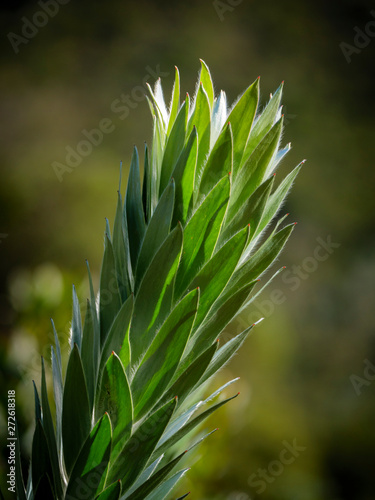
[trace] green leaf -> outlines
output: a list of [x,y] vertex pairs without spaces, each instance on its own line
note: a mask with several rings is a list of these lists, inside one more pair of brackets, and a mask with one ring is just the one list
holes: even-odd
[[148,480],[158,467],[160,463],[163,458],[163,454],[160,457],[153,462],[145,469],[144,470],[133,484],[126,492],[123,496],[121,500],[125,500],[139,488],[142,484]]
[[127,498],[130,500],[143,500],[148,495],[154,491],[164,480],[170,473],[178,463],[182,459],[186,453],[185,451],[164,466],[157,472],[154,474],[146,481],[135,491]]
[[141,246],[135,274],[135,292],[137,292],[140,283],[155,254],[169,234],[173,214],[175,194],[175,184],[173,178],[162,195],[149,223]]
[[61,426],[62,426],[61,420],[62,416],[63,396],[63,383],[61,373],[58,366],[58,361],[55,354],[53,347],[51,347],[52,368],[53,380],[54,398],[55,404],[56,434],[56,438],[58,454],[60,457],[62,454],[62,430]]
[[35,491],[33,496],[33,500],[44,500],[47,498],[53,500],[57,497],[54,496],[53,490],[49,476],[45,475],[41,478],[41,479],[36,486]]
[[237,290],[233,290],[233,295],[225,296],[226,300],[221,300],[221,297],[216,301],[207,318],[199,328],[191,340],[192,348],[192,355],[195,357],[204,350],[207,344],[211,344],[222,332],[238,313],[241,308],[246,302],[249,295],[258,282],[259,281],[254,281]]
[[90,293],[91,317],[92,317],[93,331],[94,336],[93,345],[94,365],[96,366],[98,365],[100,349],[100,329],[97,311],[96,308],[96,298],[94,290],[92,278],[88,261],[86,260],[89,281]]
[[[275,277],[283,271],[284,271],[285,267],[284,265],[283,267],[276,271],[265,283],[255,294],[248,298],[241,308],[240,312],[244,310],[246,308],[260,295],[261,295],[265,288],[273,281]],[[263,317],[262,319],[257,321],[255,324],[259,323],[258,322],[263,320]],[[256,280],[259,281],[261,280]]]
[[112,244],[107,235],[105,236],[105,247],[102,265],[100,281],[100,300],[99,304],[100,322],[100,343],[103,347],[114,318],[120,309],[121,305],[121,299],[117,281],[114,256]]
[[182,361],[178,371],[178,377],[175,377],[173,384],[168,390],[162,400],[163,402],[169,398],[177,395],[178,399],[178,403],[180,406],[199,381],[210,363],[218,347],[218,342],[215,342],[203,351],[205,352],[200,355],[195,356],[195,352],[189,352],[189,355]]
[[184,101],[178,114],[167,140],[163,157],[161,169],[160,184],[159,195],[161,195],[170,181],[171,176],[181,152],[183,149],[186,137],[186,133],[188,114],[188,102]]
[[95,500],[119,500],[121,495],[121,482],[119,479],[107,488],[99,495],[97,496]]
[[248,239],[248,228],[246,227],[235,235],[223,245],[200,271],[190,285],[188,289],[199,287],[201,292],[198,312],[195,325],[199,325],[203,321],[212,305],[218,297],[225,286],[231,277],[236,267]]
[[152,342],[157,328],[170,312],[172,300],[172,295],[174,279],[180,258],[182,247],[182,230],[181,226],[177,226],[169,235],[159,249],[147,270],[141,283],[135,301],[133,317],[130,332],[130,341],[132,360],[133,366]]
[[95,421],[102,417],[104,413],[108,413],[112,424],[113,430],[111,458],[111,463],[116,459],[131,434],[133,418],[133,406],[132,397],[124,368],[118,356],[113,352],[106,364],[101,378],[100,387],[97,394],[95,413]]
[[184,232],[184,243],[182,256],[177,275],[175,289],[175,298],[180,297],[196,275],[199,270],[211,257],[216,245],[228,203],[230,194],[230,176],[225,176],[210,192],[189,220],[186,225]]
[[142,198],[143,206],[145,217],[145,221],[146,223],[150,220],[151,216],[151,177],[152,175],[150,167],[148,148],[145,142],[144,159],[144,173],[142,191]]
[[252,281],[257,278],[272,264],[279,254],[284,246],[294,228],[294,223],[285,227],[275,234],[270,236],[266,241],[255,253],[250,259],[246,261],[236,270],[231,279],[228,288],[225,292],[226,295],[233,293],[233,290],[237,289]]
[[73,313],[72,322],[71,345],[71,349],[73,346],[76,343],[80,351],[81,348],[82,336],[82,323],[79,303],[74,284],[73,286]]
[[60,372],[61,378],[62,376],[62,370],[61,351],[60,344],[58,336],[53,320],[51,318],[51,322],[53,330],[54,336],[55,344],[57,359],[58,367]]
[[62,489],[61,478],[57,448],[56,439],[52,417],[48,399],[45,372],[44,360],[42,356],[41,394],[43,415],[42,423],[49,451],[53,476],[50,478],[53,479],[54,490],[57,498],[62,497]]
[[134,148],[130,169],[124,207],[126,213],[128,230],[131,237],[129,240],[130,246],[131,262],[133,267],[135,267],[140,247],[145,231],[145,219],[143,210],[141,189],[138,152],[136,148]]
[[228,123],[221,133],[212,150],[204,167],[201,178],[197,180],[199,187],[198,203],[201,197],[207,195],[219,180],[232,171],[232,163],[233,159],[232,155],[233,151],[233,140],[230,123]]
[[51,463],[49,450],[46,436],[42,425],[41,420],[37,420],[32,445],[32,454],[31,458],[32,474],[32,480],[34,496],[36,496],[38,486],[41,482],[41,486],[39,490],[39,498],[41,498],[41,492],[47,491],[51,495],[46,498],[55,498],[52,488],[53,480],[53,473]]
[[74,465],[68,484],[65,499],[70,500],[82,497],[82,490],[87,498],[95,498],[96,495],[101,492],[105,483],[107,469],[110,456],[111,446],[111,425],[109,417],[106,413],[97,423],[85,441]]
[[126,257],[125,255],[126,260],[126,264],[127,270],[129,290],[131,293],[134,289],[134,279],[130,253],[130,245],[129,241],[130,239],[126,213],[125,207],[124,207],[122,219],[122,229],[124,241],[125,249]]
[[175,65],[175,78],[172,93],[171,104],[170,102],[169,117],[167,135],[169,136],[173,125],[177,116],[180,105],[180,78],[178,69]]
[[211,127],[211,148],[213,147],[222,130],[227,118],[227,101],[225,92],[221,91],[220,92],[219,96],[214,100],[214,104],[212,112]]
[[249,242],[255,234],[263,214],[273,186],[274,176],[272,176],[261,184],[247,200],[245,201],[236,214],[226,225],[224,230],[220,236],[220,241],[224,241],[248,224],[250,228],[250,233]]
[[96,378],[97,354],[94,359],[95,345],[95,341],[94,328],[90,301],[87,299],[86,313],[84,323],[81,352],[82,365],[84,370],[88,393],[90,406],[91,410],[93,407]]
[[236,103],[232,109],[227,119],[231,124],[233,135],[233,177],[235,178],[239,170],[246,143],[248,139],[257,108],[259,96],[259,77],[253,84],[249,86]]
[[[202,401],[199,401],[186,410],[180,415],[170,422],[158,444],[158,448],[159,447],[181,428],[191,417],[196,411],[203,403]],[[163,456],[165,455],[160,455]]]
[[176,406],[176,399],[173,399],[164,406],[150,416],[141,424],[128,441],[117,459],[111,466],[109,472],[107,481],[111,482],[119,478],[122,478],[123,487],[125,491],[131,486],[144,469],[149,460],[172,415]]
[[[197,130],[198,140],[198,154],[196,172],[197,170],[196,180],[200,178],[206,156],[209,151],[210,143],[210,135],[211,113],[207,94],[202,84],[200,84],[197,92],[194,109],[188,123],[188,136],[195,126]],[[195,184],[194,189],[195,194],[197,194],[199,186]]]
[[265,228],[275,215],[279,209],[283,201],[287,195],[293,183],[301,168],[304,163],[304,160],[291,172],[290,172],[271,195],[266,205],[264,213],[257,230],[254,236],[257,236]]
[[194,180],[196,172],[196,168],[198,153],[198,140],[197,131],[194,126],[193,129],[184,148],[181,153],[172,174],[175,181],[175,206],[172,223],[173,228],[179,221],[184,226],[188,217],[188,215],[192,208],[193,202],[193,196]]
[[125,238],[123,230],[123,207],[121,194],[118,191],[118,196],[116,212],[113,230],[113,250],[115,263],[116,273],[120,295],[123,303],[131,293],[132,290],[129,269],[131,265],[130,262],[130,256],[129,243],[127,237]]
[[109,222],[108,218],[105,218],[106,223],[106,227],[105,232],[107,235],[110,241],[111,241],[111,234]]
[[204,375],[200,381],[200,385],[206,381],[212,376],[228,362],[242,345],[243,344],[254,325],[251,325],[241,333],[224,344],[215,354],[207,370]]
[[16,488],[17,500],[27,500],[26,495],[22,472],[21,462],[20,443],[19,439],[18,426],[16,421],[15,428],[16,437],[15,450],[16,455],[15,464],[15,476]]
[[160,111],[161,116],[165,127],[168,121],[168,113],[165,102],[161,82],[161,78],[159,77],[156,81],[154,85],[154,89],[155,103],[157,107],[158,111]]
[[198,305],[199,295],[199,291],[196,289],[189,293],[177,304],[156,335],[152,343],[146,353],[132,381],[132,393],[134,401],[135,411],[135,415],[137,419],[152,409],[167,387],[177,368],[184,350],[193,325]]
[[238,212],[246,201],[263,182],[268,167],[277,149],[279,142],[282,129],[282,120],[280,120],[263,139],[245,163],[239,172],[233,187],[230,205],[228,209],[228,220],[230,221]]
[[34,381],[33,380],[34,396],[35,416],[35,423],[39,420],[43,419],[42,418],[41,407],[40,400],[36,386]]
[[152,460],[168,449],[182,439],[182,438],[193,430],[215,411],[224,405],[238,396],[238,394],[235,395],[216,404],[212,406],[190,421],[183,426],[179,430],[160,446],[156,450],[150,459]]
[[122,306],[115,318],[113,322],[102,350],[99,371],[99,381],[100,379],[100,375],[112,351],[119,353],[121,352],[120,358],[125,368],[127,368],[130,362],[130,355],[129,334],[130,326],[134,305],[134,297],[132,294]]
[[201,68],[199,79],[202,84],[204,89],[206,92],[210,106],[211,110],[213,108],[214,100],[214,89],[211,75],[208,67],[205,62],[201,59],[200,58]]
[[259,116],[251,130],[250,135],[248,139],[243,157],[243,160],[246,161],[247,159],[262,139],[268,132],[274,124],[278,115],[282,93],[283,87],[283,82],[277,90],[273,96],[270,100],[266,107]]
[[155,109],[153,134],[151,155],[150,159],[151,171],[151,211],[150,216],[151,216],[157,204],[159,197],[160,179],[162,162],[165,144],[165,126],[162,118],[157,109]]
[[177,483],[185,474],[189,469],[183,469],[174,475],[163,483],[155,490],[146,497],[145,500],[162,500],[166,498],[169,493],[170,493]]
[[63,398],[62,425],[62,438],[63,444],[65,465],[68,476],[69,476],[82,446],[86,439],[90,431],[91,425],[91,417],[87,389],[81,360],[77,345],[75,345],[72,350],[69,359],[66,375]]

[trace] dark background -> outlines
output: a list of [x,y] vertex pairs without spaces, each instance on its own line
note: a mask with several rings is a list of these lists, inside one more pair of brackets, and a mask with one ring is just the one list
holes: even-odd
[[[76,284],[82,301],[87,293],[84,259],[88,257],[97,281],[103,244],[104,216],[113,221],[120,159],[128,167],[133,143],[142,151],[144,140],[150,142],[151,122],[146,101],[134,90],[149,73],[160,69],[166,96],[169,100],[175,63],[180,69],[183,92],[193,93],[201,57],[210,66],[217,91],[225,89],[230,103],[260,74],[262,106],[285,78],[284,107],[286,122],[283,143],[292,142],[293,148],[282,165],[279,179],[304,158],[308,159],[283,210],[299,223],[277,265],[288,265],[289,279],[278,277],[260,299],[232,325],[229,335],[260,316],[265,316],[240,353],[213,383],[213,389],[240,374],[241,380],[227,390],[228,395],[239,390],[242,396],[214,416],[206,428],[220,427],[220,431],[205,442],[186,464],[194,464],[179,492],[192,490],[192,498],[222,500],[318,500],[375,499],[374,459],[375,447],[375,346],[373,313],[375,296],[374,227],[375,148],[374,121],[375,3],[364,1],[266,1],[238,0],[173,2],[144,0],[93,2],[71,0],[14,51],[8,33],[21,36],[25,17],[30,21],[42,8],[37,2],[4,2],[1,13],[0,124],[0,253],[1,335],[0,422],[2,447],[6,436],[6,390],[15,389],[25,468],[33,431],[33,377],[39,385],[40,354],[49,359],[48,345],[51,341],[50,316],[54,319],[65,347],[69,329],[72,282]],[[71,172],[65,173],[60,183],[51,165],[54,161],[65,163],[66,145],[75,148],[84,137],[81,130],[97,128],[103,118],[111,118],[115,129]],[[125,119],[110,108],[121,94],[137,95]],[[290,465],[278,462],[285,447],[295,441],[301,449]],[[319,250],[327,259],[318,261],[315,254],[322,241],[335,243],[329,253]],[[3,488],[8,467],[4,450],[0,460]],[[281,290],[282,303],[271,302],[273,290]],[[267,479],[259,487],[259,469],[266,469]],[[366,28],[370,36],[364,39],[355,35]]]

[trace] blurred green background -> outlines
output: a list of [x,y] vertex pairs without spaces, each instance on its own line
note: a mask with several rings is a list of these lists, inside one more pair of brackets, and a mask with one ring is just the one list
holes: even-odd
[[[262,106],[285,78],[284,107],[286,126],[283,143],[291,141],[293,148],[282,165],[279,179],[304,158],[308,159],[281,213],[289,212],[298,225],[278,264],[289,266],[283,278],[279,276],[255,303],[225,333],[230,336],[261,316],[265,317],[240,352],[213,384],[214,389],[237,375],[242,378],[227,390],[227,396],[240,390],[241,396],[214,416],[206,428],[221,427],[186,462],[194,465],[177,494],[192,489],[192,498],[216,500],[318,500],[375,499],[375,362],[374,309],[375,300],[374,221],[375,156],[374,111],[375,11],[373,1],[268,1],[238,0],[173,2],[145,1],[67,2],[40,28],[25,28],[28,19],[43,24],[42,2],[4,1],[1,13],[0,133],[0,219],[1,333],[0,418],[2,454],[0,458],[1,488],[6,483],[6,390],[15,389],[26,469],[33,427],[33,378],[39,384],[40,354],[48,359],[51,330],[49,317],[53,317],[66,351],[71,305],[71,284],[76,283],[82,302],[88,294],[84,258],[88,258],[97,280],[103,246],[104,216],[113,221],[120,159],[128,167],[133,143],[142,151],[144,140],[150,142],[151,122],[147,104],[139,87],[159,74],[169,97],[175,64],[180,68],[183,92],[193,93],[201,57],[211,68],[217,91],[226,89],[230,102],[261,74]],[[60,183],[52,167],[53,162],[65,163],[67,145],[74,149],[85,137],[81,131],[95,129],[104,118],[111,119],[113,129],[72,172],[65,172]],[[128,112],[117,110],[121,94],[130,95]],[[294,455],[284,450],[297,445]]]

